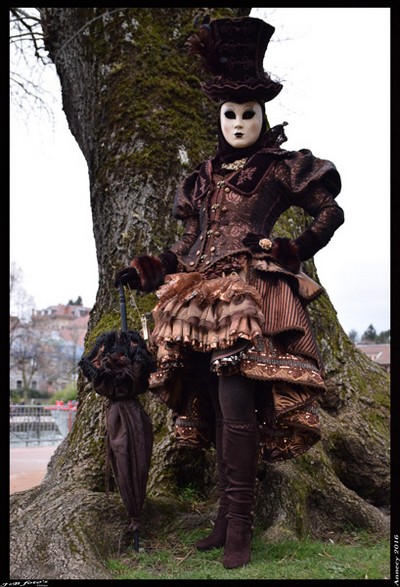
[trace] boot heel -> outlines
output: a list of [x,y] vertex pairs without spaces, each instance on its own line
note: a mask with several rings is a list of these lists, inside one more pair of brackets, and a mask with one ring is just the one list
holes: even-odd
[[240,567],[246,565],[251,559],[252,526],[249,522],[237,519],[230,519],[228,525],[227,537],[224,551],[223,566],[229,569]]

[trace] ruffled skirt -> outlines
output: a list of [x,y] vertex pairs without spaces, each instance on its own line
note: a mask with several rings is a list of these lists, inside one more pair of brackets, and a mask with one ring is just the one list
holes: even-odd
[[325,388],[320,357],[306,308],[307,303],[324,290],[304,274],[295,277],[272,263],[257,267],[254,261],[251,280],[244,276],[250,272],[232,273],[206,279],[201,273],[180,273],[167,276],[164,285],[156,292],[160,300],[153,311],[155,325],[150,340],[157,352],[158,370],[151,376],[150,389],[175,412],[177,439],[186,444],[207,446],[213,440],[213,415],[207,387],[213,380],[200,370],[196,355],[207,356],[208,370],[217,375],[238,373],[257,381],[257,414],[260,430],[260,457],[269,462],[296,457],[320,439],[319,421],[316,406],[316,398]]
[[261,309],[262,298],[255,288],[247,284],[235,273],[228,276],[205,280],[200,273],[181,274],[167,276],[165,285],[158,290],[160,300],[153,312],[155,326],[152,337],[157,345],[175,343],[190,345],[193,350],[205,352],[216,349],[225,349],[231,347],[240,337],[251,342],[263,337],[264,319]]

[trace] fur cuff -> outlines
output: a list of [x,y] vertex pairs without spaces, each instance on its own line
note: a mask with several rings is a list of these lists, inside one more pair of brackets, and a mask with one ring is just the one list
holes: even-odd
[[273,244],[270,252],[275,261],[284,268],[293,273],[298,273],[301,264],[300,260],[298,247],[295,242],[287,238],[278,237],[273,239]]
[[[318,237],[309,229],[307,229],[294,241],[298,248],[301,261],[305,261],[312,257],[325,245],[318,241]],[[328,241],[324,243],[327,244]]]
[[140,289],[145,292],[151,292],[157,289],[163,283],[165,275],[164,267],[159,257],[157,256],[143,255],[136,258],[131,262],[131,266],[135,268],[139,275],[141,284],[140,285]]

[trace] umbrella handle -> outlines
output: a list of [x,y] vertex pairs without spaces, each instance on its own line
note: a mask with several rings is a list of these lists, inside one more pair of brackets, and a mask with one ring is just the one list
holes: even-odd
[[127,325],[126,306],[125,297],[123,285],[119,283],[119,295],[120,309],[121,315],[122,331],[125,332],[127,331]]

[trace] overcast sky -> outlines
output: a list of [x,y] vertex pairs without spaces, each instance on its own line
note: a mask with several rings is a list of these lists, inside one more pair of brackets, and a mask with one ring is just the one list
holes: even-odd
[[[266,108],[271,125],[288,121],[286,149],[310,149],[316,156],[334,161],[342,178],[342,190],[337,199],[345,214],[345,223],[338,230],[331,241],[314,259],[321,283],[326,289],[345,331],[356,330],[360,336],[372,323],[378,332],[390,329],[390,191],[390,110],[390,8],[256,8],[250,15],[264,18],[276,29],[266,53],[264,65],[266,70],[283,83],[283,90]],[[94,304],[97,290],[97,265],[92,227],[87,166],[77,144],[70,132],[61,106],[59,83],[53,68],[42,76],[44,85],[54,97],[54,124],[42,111],[25,118],[18,109],[11,105],[10,226],[10,262],[14,262],[22,269],[25,289],[33,297],[37,310],[82,296],[85,306]]]

